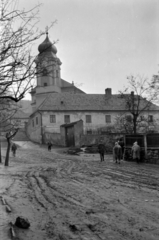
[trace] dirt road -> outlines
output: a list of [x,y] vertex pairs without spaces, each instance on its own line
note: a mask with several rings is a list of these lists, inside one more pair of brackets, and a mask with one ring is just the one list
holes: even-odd
[[143,240],[159,240],[159,165],[138,164],[130,162],[122,162],[120,165],[113,162],[112,156],[106,156],[106,162],[100,163],[98,155],[71,156],[59,153],[56,149],[49,153],[46,149],[30,143],[22,143],[15,158],[11,157],[10,162],[10,167],[6,168],[0,164],[0,194],[5,198],[12,209],[12,212],[7,214],[3,205],[0,202],[0,217],[1,219],[0,232],[1,239],[10,239],[8,233],[9,225],[7,224],[11,221],[15,222],[16,216],[24,216],[29,219],[31,226],[29,230],[16,229],[16,233],[20,240],[46,240],[50,239],[61,240],[69,240],[73,239],[80,240]]

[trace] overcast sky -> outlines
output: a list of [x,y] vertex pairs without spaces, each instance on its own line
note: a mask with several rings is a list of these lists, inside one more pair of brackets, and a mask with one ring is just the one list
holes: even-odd
[[[58,50],[57,55],[62,62],[61,69],[61,77],[67,81],[76,83],[81,89],[87,93],[104,93],[105,88],[112,88],[113,93],[117,93],[127,82],[127,77],[131,74],[135,75],[138,74],[150,77],[159,71],[159,0],[38,0],[20,0],[19,2],[27,9],[40,2],[42,3],[40,11],[40,17],[39,28],[42,30],[53,21],[57,18],[57,23],[49,32],[50,41],[60,39],[56,46]],[[42,37],[37,43],[37,47],[46,38]]]

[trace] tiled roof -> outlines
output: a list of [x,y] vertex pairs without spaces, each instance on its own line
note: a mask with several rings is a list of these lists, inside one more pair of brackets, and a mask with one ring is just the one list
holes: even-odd
[[[104,94],[82,94],[56,93],[52,93],[48,95],[48,96],[39,107],[38,109],[48,111],[46,110],[55,111],[103,111],[101,110],[111,111],[126,110],[125,105],[125,100],[118,95],[119,94],[114,94],[109,97]],[[159,107],[155,105],[151,105],[151,110],[159,110]]]
[[18,119],[16,118],[21,119],[25,119],[29,118],[30,114],[26,113],[25,114],[22,110],[18,110],[13,116],[12,118],[14,119]]

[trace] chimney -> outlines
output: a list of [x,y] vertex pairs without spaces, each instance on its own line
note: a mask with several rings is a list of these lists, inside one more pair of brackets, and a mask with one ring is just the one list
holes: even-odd
[[112,93],[112,89],[110,88],[106,88],[105,90],[105,94],[107,97],[111,97]]

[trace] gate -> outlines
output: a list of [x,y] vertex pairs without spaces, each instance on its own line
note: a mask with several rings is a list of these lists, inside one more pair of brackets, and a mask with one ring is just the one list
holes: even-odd
[[75,146],[74,131],[74,126],[69,126],[71,127],[66,127],[66,143],[67,147]]

